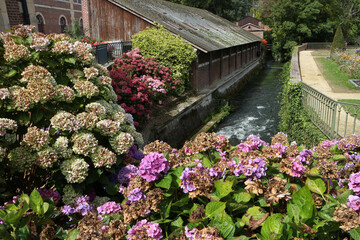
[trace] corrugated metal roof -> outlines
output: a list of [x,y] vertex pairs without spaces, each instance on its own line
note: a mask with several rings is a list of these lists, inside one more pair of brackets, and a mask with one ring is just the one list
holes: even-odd
[[205,10],[186,6],[162,0],[107,0],[110,2],[129,11],[147,21],[151,23],[158,23],[162,25],[168,30],[180,36],[192,44],[197,48],[205,52],[209,52],[225,48],[261,41],[261,38],[240,28],[233,23],[227,20]]

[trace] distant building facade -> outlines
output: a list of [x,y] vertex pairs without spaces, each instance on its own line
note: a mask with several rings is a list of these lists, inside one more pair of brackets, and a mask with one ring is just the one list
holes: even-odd
[[270,30],[269,26],[265,25],[259,20],[253,17],[249,16],[248,16],[234,23],[238,26],[249,32],[250,32],[261,38],[263,38],[264,32]]
[[65,31],[66,26],[75,24],[73,21],[79,21],[79,24],[82,25],[82,21],[81,0],[0,0],[0,31],[6,30],[18,24],[30,24],[36,26],[39,32],[47,33],[61,33]]

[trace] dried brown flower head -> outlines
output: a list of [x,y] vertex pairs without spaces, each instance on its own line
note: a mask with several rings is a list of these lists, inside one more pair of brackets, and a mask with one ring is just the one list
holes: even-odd
[[297,145],[296,144],[292,144],[286,148],[285,151],[285,156],[288,157],[294,157],[299,154],[299,150]]
[[283,158],[280,163],[279,168],[280,166],[280,172],[284,173],[288,175],[291,175],[292,172],[293,160],[292,158]]
[[116,219],[118,220],[111,220],[109,224],[109,228],[107,232],[107,235],[109,235],[111,240],[119,240],[123,238],[126,235],[127,231],[127,225],[122,222],[123,221]]
[[331,158],[334,154],[332,153],[330,149],[324,148],[320,143],[316,148],[316,154],[319,159],[327,159]]
[[336,208],[335,210],[333,219],[338,222],[340,222],[344,224],[339,227],[345,231],[350,231],[348,230],[353,229],[359,227],[360,223],[360,217],[358,213],[353,209],[343,204],[341,206]]
[[85,215],[83,219],[79,221],[77,228],[79,231],[79,233],[76,238],[78,240],[104,240],[106,239],[103,233],[100,228],[101,228],[102,222],[97,216],[98,215],[94,212],[89,212]]
[[263,194],[265,187],[261,182],[261,180],[260,179],[259,179],[252,180],[246,180],[245,183],[246,186],[245,189],[247,192],[254,194],[258,196],[259,194]]
[[192,146],[191,146],[194,152],[203,152],[208,150],[209,149],[215,149],[217,145],[217,135],[214,133],[203,133],[205,132],[198,134],[192,142]]
[[270,205],[274,203],[278,203],[280,199],[285,199],[286,201],[290,199],[291,199],[290,193],[285,188],[287,182],[285,179],[281,179],[281,178],[277,176],[269,180],[266,191],[265,191],[264,195],[264,199],[268,205]]
[[271,145],[276,145],[274,144],[279,143],[285,146],[288,145],[289,145],[287,136],[283,133],[276,133],[278,134],[274,135],[271,141]]
[[44,227],[40,234],[40,240],[48,240],[53,239],[56,233],[55,228],[53,227],[54,226],[46,225],[45,229]]
[[193,211],[192,212],[189,219],[189,222],[196,222],[198,220],[202,220],[205,216],[205,210],[204,205],[202,205]]
[[338,171],[338,167],[336,163],[325,159],[321,159],[323,160],[319,160],[316,166],[317,166],[317,168],[321,173],[323,178],[330,179],[337,179],[339,176]]

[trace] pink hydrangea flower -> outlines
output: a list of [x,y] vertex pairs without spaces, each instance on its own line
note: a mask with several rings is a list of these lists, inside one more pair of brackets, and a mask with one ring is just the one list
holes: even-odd
[[164,156],[163,154],[160,154],[156,152],[155,153],[151,152],[143,158],[139,166],[138,173],[140,176],[148,182],[151,182],[157,180],[161,175],[162,177],[162,173],[166,173],[170,169],[169,164],[167,160]]

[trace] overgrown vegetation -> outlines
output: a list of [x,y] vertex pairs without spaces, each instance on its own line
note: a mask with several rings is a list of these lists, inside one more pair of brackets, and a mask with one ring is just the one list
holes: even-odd
[[280,131],[287,133],[291,141],[295,141],[302,144],[306,146],[311,146],[326,138],[326,137],[317,127],[312,124],[303,107],[302,102],[302,92],[300,83],[292,83],[290,80],[290,70],[291,66],[290,61],[284,65],[283,70],[281,76],[284,81],[283,90],[281,94],[281,107],[279,112],[281,119],[280,125],[279,127]]
[[158,25],[153,28],[149,28],[137,34],[133,35],[132,42],[134,48],[138,48],[143,56],[146,58],[153,58],[163,66],[168,66],[177,85],[176,90],[177,94],[182,95],[186,90],[190,89],[190,76],[192,64],[197,56],[194,48],[178,36],[174,36],[173,34],[166,30],[160,25]]

